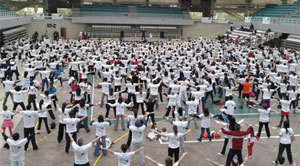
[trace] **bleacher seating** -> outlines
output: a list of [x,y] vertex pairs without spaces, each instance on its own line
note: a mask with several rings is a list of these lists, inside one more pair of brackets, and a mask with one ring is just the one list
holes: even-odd
[[[267,40],[266,32],[262,30],[256,30],[256,34],[254,34],[251,32],[245,31],[241,31],[238,27],[231,32],[229,32],[228,37],[232,39],[237,39],[241,41],[242,42],[251,41],[245,44],[254,45],[258,45],[262,42]],[[227,36],[227,33],[223,35],[226,36]]]
[[265,8],[258,11],[253,14],[254,17],[283,17],[293,13],[296,10],[300,8],[300,0],[297,1],[291,4],[275,5],[266,5],[266,7]]
[[9,16],[14,15],[14,11],[13,13],[10,9],[3,6],[0,6],[0,16]]
[[282,44],[283,46],[288,48],[295,49],[299,50],[300,40],[300,35],[289,35],[287,39],[285,40],[283,40]]

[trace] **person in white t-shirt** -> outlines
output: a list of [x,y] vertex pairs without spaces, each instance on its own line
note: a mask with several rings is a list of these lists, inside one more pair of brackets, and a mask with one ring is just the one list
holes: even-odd
[[[62,103],[62,107],[61,109],[58,105],[58,108],[59,116],[63,119],[69,118],[69,112],[71,112],[77,105],[74,106],[70,108],[67,108],[67,103]],[[62,120],[59,120],[58,133],[57,141],[60,142],[61,142],[64,136],[66,127],[66,124],[62,123]]]
[[169,133],[165,135],[157,131],[154,132],[162,137],[167,137],[169,138],[168,151],[168,156],[172,158],[174,154],[175,163],[176,162],[179,160],[179,154],[180,138],[185,136],[191,132],[192,130],[190,129],[188,130],[184,133],[179,133],[176,125],[173,126],[173,132],[175,133]]
[[2,125],[1,127],[4,132],[5,132],[6,128],[10,129],[9,130],[9,132],[11,136],[13,135],[12,130],[14,126],[13,121],[12,123],[12,118],[14,114],[15,116],[15,112],[9,111],[7,111],[8,107],[5,105],[3,107],[3,111],[0,112],[0,118],[2,115],[3,120]]
[[[146,128],[146,127],[140,119],[137,119],[134,125],[130,125],[129,128],[131,130],[132,134],[131,146],[131,150],[132,152],[139,149],[139,148],[143,147],[144,137],[144,132]],[[140,157],[141,165],[145,165],[144,156],[144,152],[142,149],[139,153]]]
[[199,139],[196,139],[200,142],[202,142],[202,138],[204,134],[205,131],[205,129],[208,136],[209,141],[211,141],[210,131],[211,121],[211,120],[213,116],[213,114],[209,113],[209,112],[208,108],[204,108],[203,113],[199,116],[201,120],[201,133]]
[[116,107],[116,123],[114,127],[114,130],[117,131],[118,129],[119,120],[121,117],[121,124],[123,131],[125,130],[125,126],[123,114],[124,114],[125,107],[128,107],[133,106],[133,103],[126,104],[126,103],[122,101],[124,100],[120,97],[118,100],[118,102],[114,104],[106,103],[112,107]]
[[225,109],[223,113],[228,117],[230,118],[231,117],[234,115],[234,112],[236,108],[236,104],[233,100],[233,96],[229,96],[227,101],[225,102],[224,107]]
[[27,137],[33,135],[30,140],[26,143],[25,148],[25,152],[27,149],[30,141],[31,141],[33,148],[33,150],[37,150],[38,148],[37,144],[36,143],[34,134],[35,120],[35,116],[38,116],[38,114],[44,112],[49,111],[47,110],[43,110],[35,111],[31,110],[31,105],[27,105],[26,108],[28,110],[24,111],[18,111],[22,116],[23,114],[23,121],[24,133],[24,137]]
[[24,166],[24,162],[25,158],[24,153],[24,147],[27,142],[37,133],[40,131],[36,130],[34,134],[30,135],[30,136],[20,140],[19,139],[20,136],[19,133],[14,133],[12,139],[7,137],[3,132],[1,128],[0,130],[0,134],[1,133],[4,139],[7,143],[9,145],[10,153],[11,166]]
[[143,147],[142,147],[135,151],[126,153],[126,152],[128,148],[126,144],[122,144],[121,147],[121,149],[123,153],[115,152],[109,149],[105,148],[105,150],[106,150],[110,153],[114,155],[118,158],[118,166],[132,166],[132,162],[134,155],[138,153],[145,148]]
[[260,113],[259,120],[259,127],[257,135],[258,138],[260,138],[261,131],[263,127],[264,126],[265,126],[266,134],[269,139],[271,135],[270,134],[269,125],[268,127],[270,120],[270,113],[271,109],[274,105],[274,104],[270,107],[268,108],[266,104],[265,104],[261,106],[264,108],[262,109],[260,109],[253,106],[249,106],[252,108],[255,110],[256,110]]
[[79,118],[75,118],[75,113],[72,111],[70,111],[69,114],[69,118],[62,119],[62,117],[59,117],[59,118],[61,121],[61,123],[66,124],[66,143],[65,152],[68,153],[69,153],[69,149],[71,141],[70,140],[68,136],[68,134],[72,134],[74,140],[76,141],[77,139],[77,124],[81,121],[88,117],[89,116],[85,116],[80,119]]
[[78,139],[77,144],[76,143],[73,138],[72,136],[73,135],[69,133],[68,135],[71,141],[72,147],[74,151],[74,158],[75,156],[74,162],[74,166],[90,166],[89,160],[88,157],[88,150],[92,148],[92,144],[93,144],[101,138],[101,135],[99,136],[95,139],[89,143],[85,145],[83,145],[83,140],[82,138]]
[[[294,139],[294,133],[293,129],[289,127],[289,123],[288,121],[284,121],[283,124],[283,129],[282,127],[279,131],[280,140],[279,149],[278,153],[277,158],[282,155],[285,149],[286,149],[287,153],[287,157],[289,161],[289,162],[292,166],[294,164],[293,161],[292,154],[291,145]],[[277,160],[275,160],[276,165],[277,164]]]
[[145,156],[146,159],[152,163],[157,166],[179,166],[182,162],[184,158],[185,158],[188,153],[189,152],[184,152],[177,162],[173,164],[173,161],[171,157],[167,157],[165,160],[165,165],[162,164],[156,161],[150,157],[149,156]]
[[22,91],[21,86],[16,86],[14,90],[9,90],[13,95],[13,110],[15,111],[19,104],[21,106],[23,110],[26,110],[25,105],[23,101],[24,97],[24,93],[28,92],[28,90],[23,90]]
[[[96,127],[96,137],[101,136],[101,138],[103,150],[103,154],[104,156],[107,155],[107,151],[103,149],[107,147],[106,146],[106,128],[111,125],[110,121],[104,121],[104,119],[103,115],[99,115],[98,118],[98,122],[95,122],[96,118],[91,122],[91,125]],[[99,155],[100,147],[100,141],[99,139],[96,143],[95,149],[94,152],[94,156],[99,156],[100,154]]]
[[289,118],[290,106],[292,101],[288,99],[290,98],[287,96],[286,95],[285,99],[280,100],[281,106],[281,113],[280,111],[281,115],[281,119],[279,124],[280,125],[276,126],[280,128],[282,124],[284,117],[285,116],[287,121],[289,122]]

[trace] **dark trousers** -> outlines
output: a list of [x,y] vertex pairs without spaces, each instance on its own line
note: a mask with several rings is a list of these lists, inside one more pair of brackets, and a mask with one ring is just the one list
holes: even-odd
[[289,123],[289,115],[285,115],[281,115],[281,119],[279,125],[277,126],[281,127],[284,117],[285,116],[286,116],[286,119]]
[[[134,105],[136,105],[135,101],[136,103],[136,98],[135,94],[131,93],[128,93],[128,98],[127,99],[129,104],[131,101],[135,102],[134,103]],[[132,97],[132,100],[131,99]]]
[[33,105],[34,110],[38,110],[35,99],[36,99],[36,95],[34,94],[29,94],[28,99],[28,105],[34,104]]
[[[168,117],[171,110],[171,108],[175,109],[175,106],[168,106],[167,111],[164,116],[167,117]],[[175,115],[173,111],[172,112],[172,117],[175,118]]]
[[204,134],[205,131],[205,129],[208,135],[209,140],[211,141],[210,130],[210,128],[205,128],[201,127],[201,132],[199,140],[202,141],[202,138]]
[[90,163],[89,162],[85,164],[75,164],[74,162],[74,166],[90,166]]
[[221,153],[222,154],[224,155],[226,151],[226,149],[228,142],[228,140],[230,139],[226,138],[225,137],[223,147]]
[[179,160],[179,147],[174,149],[173,149],[169,147],[168,150],[168,156],[172,158],[173,158],[174,155],[175,163]]
[[17,110],[16,109],[19,104],[22,108],[22,110],[26,110],[25,105],[23,102],[19,103],[15,103],[14,101],[13,106],[13,110]]
[[18,79],[19,81],[19,74],[18,70],[11,70],[11,75],[10,75],[12,79],[13,73],[15,73],[17,81]]
[[63,140],[64,132],[66,128],[66,125],[64,124],[59,123],[58,132],[58,137],[57,138],[58,142],[61,142]]
[[151,114],[150,113],[147,117],[147,123],[150,116],[152,123],[155,123],[155,119],[154,114],[150,112]]
[[40,130],[42,122],[43,119],[44,121],[47,132],[48,133],[50,133],[50,130],[48,125],[47,118],[45,117],[39,117],[38,130]]
[[[71,142],[68,134],[70,133],[64,133],[66,134],[65,138],[66,136],[66,143],[65,152],[68,153],[69,153],[70,144]],[[76,143],[77,141],[77,132],[72,132],[74,133],[71,133],[73,138]]]
[[[52,120],[55,120],[56,119],[54,114],[52,110],[52,109],[48,111],[49,114]],[[51,106],[50,104],[47,108],[47,109],[51,108]]]
[[127,146],[130,147],[132,138],[132,132],[133,131],[129,130],[129,133],[127,141]]
[[143,116],[144,115],[145,115],[144,107],[144,103],[136,103],[136,106],[135,106],[138,111],[139,107],[140,105],[141,107]]
[[268,124],[268,122],[259,122],[259,127],[257,135],[257,137],[260,137],[263,126],[265,126],[266,133],[267,137],[270,137],[270,132]]
[[33,135],[25,145],[25,150],[27,150],[29,142],[31,141],[32,145],[34,150],[38,148],[37,144],[36,143],[34,134],[35,130],[34,132],[34,127],[30,128],[24,128],[24,138],[28,137],[29,135]]
[[[115,118],[116,116],[116,107],[112,107],[108,104],[106,104],[106,111],[105,118],[108,118],[109,114],[110,108],[113,108]],[[108,100],[107,103],[114,104],[115,104],[115,100]]]
[[[82,121],[84,124],[83,125],[87,133],[88,132],[90,131],[88,124],[88,118],[85,118],[85,119],[77,123],[77,131],[79,132],[80,129],[82,125]],[[85,116],[78,116],[79,119],[83,118]]]
[[[283,153],[286,148],[287,153],[287,157],[290,164],[294,163],[293,162],[291,150],[291,144],[281,144],[280,142],[279,146],[279,150],[278,154],[277,159],[278,157],[278,156],[282,156]],[[277,161],[277,160],[278,159],[274,160]]]
[[242,150],[236,150],[230,149],[226,160],[226,166],[230,166],[233,158],[236,154],[238,158],[238,160],[239,165],[241,165],[243,163]]

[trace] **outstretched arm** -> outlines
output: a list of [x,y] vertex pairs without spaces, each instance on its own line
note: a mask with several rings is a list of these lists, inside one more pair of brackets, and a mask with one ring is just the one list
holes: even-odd
[[91,144],[93,144],[99,140],[102,136],[101,134],[100,136],[99,136],[93,140],[92,139]]
[[75,142],[74,141],[73,136],[72,138],[72,134],[69,133],[68,135],[70,139],[71,143]]
[[116,153],[115,152],[107,148],[102,148],[112,154]]
[[133,153],[136,154],[140,152],[140,151],[144,149],[144,147],[142,147],[138,149]]
[[193,129],[188,129],[184,134],[183,132],[183,136],[185,136],[189,134],[192,130]]
[[215,166],[223,166],[223,165],[217,162],[213,161],[208,158],[206,158],[206,160]]
[[178,164],[180,164],[181,163],[188,153],[189,152],[184,152],[180,158],[179,157]]
[[155,165],[158,166],[159,163],[150,157],[149,156],[145,156],[146,159],[151,162]]

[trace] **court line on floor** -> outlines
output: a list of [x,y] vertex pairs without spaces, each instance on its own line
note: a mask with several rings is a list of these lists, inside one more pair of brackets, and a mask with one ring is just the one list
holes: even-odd
[[[197,140],[193,141],[184,141],[184,143],[196,143],[211,142],[208,140],[202,140],[202,142],[200,142]],[[274,138],[278,139],[280,137],[278,136],[271,136],[270,138],[266,137],[260,137],[260,139],[276,139]],[[223,139],[212,139],[211,143],[212,142],[222,142],[225,140]],[[159,140],[160,144],[169,144],[169,142],[165,142],[161,141],[160,137]],[[293,136],[295,137],[300,137],[300,134],[296,135]],[[249,138],[244,138],[244,140],[246,140]]]
[[[124,134],[116,139],[112,142],[114,144],[121,140],[122,138],[126,137],[129,133],[128,132]],[[97,166],[97,164],[102,156],[102,153],[101,153],[94,163],[93,166]],[[158,124],[164,121],[167,121],[164,119],[159,121],[155,124]]]

